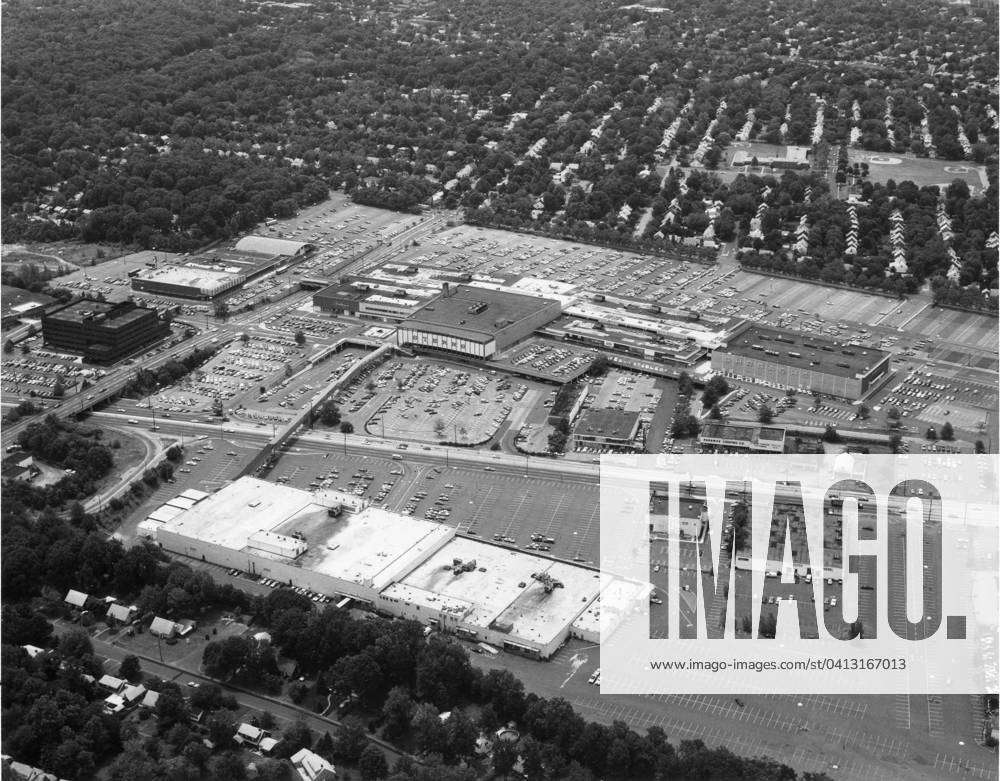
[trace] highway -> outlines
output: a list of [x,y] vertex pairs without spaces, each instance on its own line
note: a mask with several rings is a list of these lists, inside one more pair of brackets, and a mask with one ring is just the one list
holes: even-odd
[[[179,359],[198,349],[214,345],[221,347],[242,331],[273,315],[278,311],[289,306],[291,302],[288,298],[207,326],[183,319],[174,321],[201,331],[197,335],[148,357],[144,354],[130,365],[120,364],[114,367],[114,371],[81,393],[70,396],[57,403],[50,399],[44,415],[55,414],[60,417],[67,417],[90,409],[119,394],[127,383],[139,370],[146,369],[152,370],[172,360]],[[18,435],[32,423],[40,420],[42,416],[31,416],[11,425],[4,426],[0,441],[5,448],[14,443]],[[149,349],[158,349],[156,344]]]
[[[401,455],[404,463],[456,466],[480,469],[500,475],[522,476],[527,475],[537,476],[546,475],[568,481],[594,484],[599,478],[599,464],[524,456],[498,452],[377,440],[361,435],[307,430],[298,434],[291,444],[291,450],[300,445],[320,446],[333,451],[387,458],[395,454]],[[234,421],[217,424],[157,417],[157,428],[160,433],[187,437],[225,434],[234,439],[263,444],[271,440],[273,436],[271,428]],[[131,419],[136,419],[141,410],[123,413],[108,411],[94,413],[94,418],[124,423]],[[141,427],[149,418],[143,418]]]
[[[124,366],[99,381],[85,391],[74,395],[48,408],[44,415],[54,414],[60,417],[67,417],[87,410],[120,393],[128,381],[141,369],[154,369],[170,361],[184,356],[199,348],[207,347],[214,342],[221,344],[233,336],[221,331],[203,333],[193,338],[185,340],[172,348],[150,357],[138,359],[130,366]],[[33,416],[24,419],[15,424],[5,426],[2,435],[2,443],[5,448],[14,443],[18,435],[33,423],[40,420],[41,416]]]

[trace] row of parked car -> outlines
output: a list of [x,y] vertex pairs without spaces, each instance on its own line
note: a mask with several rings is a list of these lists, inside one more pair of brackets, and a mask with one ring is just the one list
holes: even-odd
[[244,577],[255,580],[261,584],[270,588],[288,588],[296,593],[307,597],[316,603],[328,603],[332,601],[329,596],[317,593],[303,587],[294,587],[284,582],[269,578],[264,578],[250,573],[246,573],[236,569],[229,569],[228,574],[235,577]]

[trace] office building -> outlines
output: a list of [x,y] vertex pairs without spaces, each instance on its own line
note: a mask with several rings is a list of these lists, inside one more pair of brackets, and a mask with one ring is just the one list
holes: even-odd
[[113,363],[162,339],[170,333],[169,325],[160,319],[155,310],[137,306],[129,301],[112,303],[90,299],[84,299],[56,308],[42,317],[42,332],[45,345],[53,349],[82,354],[85,360],[100,363]]

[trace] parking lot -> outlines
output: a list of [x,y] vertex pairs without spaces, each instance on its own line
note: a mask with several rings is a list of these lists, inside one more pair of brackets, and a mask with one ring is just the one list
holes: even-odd
[[561,383],[570,381],[588,370],[594,359],[598,354],[596,350],[566,344],[539,337],[532,337],[495,357],[495,362],[514,371]]
[[539,383],[512,377],[494,370],[489,371],[440,361],[402,359],[383,364],[369,377],[357,379],[336,398],[344,418],[354,424],[355,428],[385,438],[422,442],[446,442],[470,446],[487,444],[507,426],[518,426],[525,415],[548,389]]
[[267,329],[293,334],[301,331],[307,338],[334,341],[350,332],[358,330],[359,325],[353,322],[327,317],[322,317],[306,312],[294,309],[282,312],[264,321],[261,325]]
[[[79,355],[58,352],[43,345],[43,336],[39,333],[21,340],[15,349],[4,352],[0,383],[5,401],[31,397],[52,398],[57,382],[62,384],[64,397],[68,397],[81,388],[81,383],[93,384],[105,377],[114,370],[94,364],[85,364]],[[148,348],[144,354],[151,357],[183,341],[185,328],[175,323],[170,336]]]
[[285,376],[287,367],[303,359],[306,350],[290,338],[251,333],[244,339],[235,339],[224,347],[197,371],[193,372],[178,383],[154,395],[149,402],[161,413],[212,413],[214,402],[219,401],[225,409],[239,408],[246,399],[259,398],[262,388],[269,388]]
[[[330,445],[320,446],[304,441],[288,450],[272,469],[268,479],[308,490],[324,487],[352,493],[389,509],[455,526],[459,531],[487,540],[528,550],[536,550],[559,558],[597,564],[599,536],[598,483],[530,476],[530,459],[526,459],[524,474],[443,464],[415,463],[407,457],[414,447],[399,451],[392,457],[360,456],[338,442],[338,435],[330,434]],[[532,540],[532,535],[550,538],[552,542]]]
[[23,353],[20,349],[4,353],[2,373],[2,390],[6,400],[36,396],[50,397],[57,382],[62,382],[67,396],[83,381],[93,383],[107,375],[107,370],[80,362],[77,357],[39,348],[41,336],[24,341],[28,344],[29,353]]

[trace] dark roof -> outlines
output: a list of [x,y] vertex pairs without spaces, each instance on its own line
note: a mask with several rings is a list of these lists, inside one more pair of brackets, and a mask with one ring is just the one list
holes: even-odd
[[155,314],[155,310],[137,306],[129,302],[114,303],[92,299],[82,299],[56,309],[46,314],[44,320],[77,323],[83,323],[89,320],[106,328],[120,329],[150,315]]
[[348,300],[359,301],[370,295],[371,291],[360,288],[351,283],[336,283],[316,292],[313,296],[314,300],[334,297],[340,300]]
[[618,410],[601,409],[587,411],[581,418],[576,428],[576,434],[587,436],[597,436],[620,439],[630,438],[639,419],[639,412],[626,412]]
[[866,374],[890,354],[877,348],[854,346],[821,337],[796,332],[754,325],[730,339],[721,352],[728,353],[839,376],[853,377]]
[[483,288],[460,285],[451,288],[447,295],[443,294],[424,305],[404,321],[402,325],[432,332],[459,336],[479,341],[489,341],[501,329],[521,321],[559,302],[549,299]]
[[48,316],[53,319],[57,319],[65,321],[82,322],[92,316],[111,313],[115,307],[114,303],[98,301],[93,299],[81,299],[51,312]]

